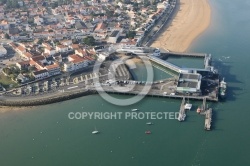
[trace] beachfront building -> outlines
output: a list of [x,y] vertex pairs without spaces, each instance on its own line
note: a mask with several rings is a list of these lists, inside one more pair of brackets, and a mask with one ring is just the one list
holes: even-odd
[[67,72],[75,71],[81,69],[82,69],[88,66],[90,62],[86,57],[82,57],[76,54],[72,54],[74,55],[70,55],[68,58],[68,62],[64,63],[64,71]]
[[41,70],[33,72],[33,77],[34,75],[35,79],[42,79],[48,77],[49,75],[48,71],[45,69],[43,70]]
[[48,65],[43,68],[46,69],[48,72],[50,76],[61,74],[61,70],[59,65],[57,63],[53,63],[55,64]]

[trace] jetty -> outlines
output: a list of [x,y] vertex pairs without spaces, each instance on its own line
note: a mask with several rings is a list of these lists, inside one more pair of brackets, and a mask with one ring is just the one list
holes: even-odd
[[180,52],[182,53],[178,52],[171,52],[173,51],[166,53],[170,56],[178,56],[193,57],[198,57],[203,58],[207,56],[207,54],[205,53],[194,53]]
[[205,111],[205,124],[204,129],[207,130],[211,130],[212,115],[212,108],[209,108],[209,109]]
[[184,121],[186,116],[185,111],[185,98],[184,96],[180,107],[178,118],[178,121],[182,122],[183,121]]
[[208,131],[211,130],[212,116],[212,108],[207,108],[206,105],[206,99],[205,96],[203,99],[203,103],[201,107],[201,113],[199,114],[204,115],[205,115],[205,120],[204,129]]

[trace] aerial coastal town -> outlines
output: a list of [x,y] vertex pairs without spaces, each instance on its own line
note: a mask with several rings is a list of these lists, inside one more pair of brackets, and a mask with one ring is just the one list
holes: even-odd
[[45,79],[49,77],[52,78],[59,75],[68,75],[86,69],[98,59],[104,59],[109,56],[106,51],[100,51],[105,47],[121,45],[135,46],[139,46],[146,43],[152,36],[151,31],[157,31],[166,19],[166,17],[173,9],[175,1],[147,1],[116,1],[102,0],[98,1],[64,0],[24,0],[26,1],[12,0],[6,3],[2,0],[0,8],[0,27],[1,41],[0,52],[1,87],[5,89],[11,89],[27,83]]
[[[123,94],[161,97],[178,98],[185,100],[184,98],[199,100],[203,100],[203,104],[196,112],[207,112],[206,101],[218,101],[219,96],[224,98],[226,87],[221,85],[219,73],[211,64],[212,58],[210,54],[200,53],[182,53],[149,46],[156,35],[166,23],[176,7],[176,0],[162,1],[94,1],[34,1],[21,1],[13,0],[1,6],[1,19],[0,71],[0,106],[30,106],[47,104],[66,100],[90,94],[101,93]],[[171,75],[171,78],[156,80],[137,80],[133,72],[135,59],[151,61],[149,66],[154,66]],[[165,60],[171,56],[200,58],[204,59],[204,68],[184,68],[175,65]],[[183,102],[181,104],[179,122],[185,119]],[[210,121],[205,123],[206,129],[210,130],[211,118],[206,118]]]

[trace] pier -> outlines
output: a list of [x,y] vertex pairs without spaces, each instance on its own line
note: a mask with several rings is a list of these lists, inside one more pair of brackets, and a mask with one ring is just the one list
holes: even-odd
[[208,99],[204,97],[203,99],[203,103],[201,107],[201,113],[199,114],[204,115],[205,115],[205,120],[204,129],[209,131],[210,129],[211,131],[212,116],[212,108],[207,108],[206,105],[206,99]]
[[193,57],[198,57],[203,58],[207,56],[207,54],[205,53],[190,53],[182,52],[184,53],[177,52],[173,52],[171,51],[167,53],[169,56],[178,56]]
[[205,111],[205,122],[204,129],[207,130],[211,130],[212,115],[212,108],[209,108],[209,109]]
[[185,98],[184,96],[180,107],[178,119],[179,122],[180,120],[180,122],[185,120],[186,115],[185,112]]
[[[116,85],[114,84],[110,86],[106,85],[105,86],[101,85],[99,86],[102,86],[102,89],[98,90],[101,93],[117,94],[128,95],[145,95],[151,97],[171,98],[178,99],[183,99],[183,97],[187,97],[191,100],[198,100],[202,101],[205,98],[210,101],[217,102],[218,100],[219,99],[208,96],[189,95],[187,94],[177,94],[173,93],[174,91],[174,80],[169,79],[163,80],[152,84],[151,88],[150,88],[149,92],[144,92],[143,89],[146,85],[150,87],[150,85],[144,84],[137,84],[136,81],[130,80],[132,81],[126,81],[134,84],[126,84],[126,86]],[[94,91],[96,90],[95,86],[91,85],[90,85],[86,87],[90,90]],[[161,83],[158,82],[163,82]]]

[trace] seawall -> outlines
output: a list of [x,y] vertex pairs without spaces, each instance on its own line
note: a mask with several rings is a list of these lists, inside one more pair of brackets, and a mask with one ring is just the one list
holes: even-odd
[[96,91],[88,90],[84,91],[81,91],[69,93],[67,93],[59,95],[55,95],[47,97],[40,97],[27,99],[23,100],[21,98],[18,100],[14,100],[10,98],[12,97],[3,98],[5,99],[0,100],[0,106],[11,106],[15,107],[22,106],[35,106],[49,104],[60,102],[67,100],[68,100],[84,96],[94,94],[96,93]]

